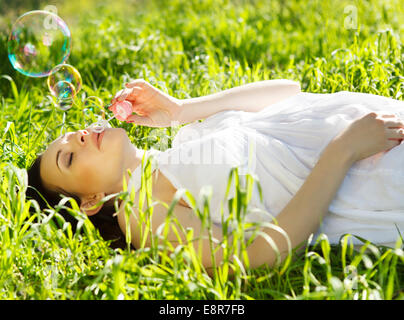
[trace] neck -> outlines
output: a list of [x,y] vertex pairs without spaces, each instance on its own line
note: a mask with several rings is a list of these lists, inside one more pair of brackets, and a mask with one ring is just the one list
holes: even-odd
[[142,163],[142,158],[145,151],[137,148],[133,145],[131,144],[127,151],[127,155],[125,156],[127,160],[124,164],[122,168],[122,178],[118,180],[117,184],[107,193],[114,193],[121,192],[123,189],[123,176],[125,177],[126,181],[127,184],[130,178],[128,171],[129,169],[132,174],[138,166]]
[[[133,173],[137,167],[141,164],[142,158],[145,151],[137,148],[133,145],[131,144],[129,149],[128,151],[128,155],[127,157],[128,161],[123,167],[123,175],[125,178],[126,184],[127,184],[130,178],[129,174],[128,173],[128,169],[133,175]],[[112,193],[117,193],[123,191],[123,177],[122,177],[115,187]]]
[[[125,169],[125,176],[126,182],[127,184],[130,178],[128,172],[128,168],[132,174],[136,168],[141,164],[142,158],[145,151],[137,148],[133,145],[131,146],[134,148],[131,148],[129,158],[129,162],[126,168]],[[122,184],[121,182],[120,190],[122,191]]]

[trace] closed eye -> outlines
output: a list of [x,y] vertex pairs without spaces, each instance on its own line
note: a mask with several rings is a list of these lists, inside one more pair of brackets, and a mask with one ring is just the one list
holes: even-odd
[[73,153],[71,153],[70,159],[68,165],[69,168],[72,162],[73,157]]

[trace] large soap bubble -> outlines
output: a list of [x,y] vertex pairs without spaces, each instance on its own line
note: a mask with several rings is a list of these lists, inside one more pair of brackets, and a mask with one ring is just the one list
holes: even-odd
[[27,76],[34,77],[44,77],[49,75],[54,66],[64,63],[70,55],[71,47],[71,34],[69,29],[65,22],[55,14],[47,11],[39,10],[34,10],[26,13],[19,17],[12,27],[8,41],[8,57],[13,67],[18,71]]

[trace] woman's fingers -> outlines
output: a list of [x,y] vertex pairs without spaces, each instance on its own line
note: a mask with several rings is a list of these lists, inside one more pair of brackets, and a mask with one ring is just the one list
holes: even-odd
[[402,129],[388,129],[387,132],[387,138],[390,140],[403,140],[404,138],[404,130]]
[[384,126],[386,130],[389,147],[391,148],[395,146],[399,145],[404,138],[404,123],[397,114],[379,114],[378,116],[379,118],[383,118],[384,124]]
[[126,100],[133,101],[135,101],[139,94],[143,92],[143,88],[137,86],[135,87],[123,89],[117,92],[113,99],[112,98],[112,103],[118,102]]
[[397,121],[386,121],[385,123],[385,127],[388,128],[404,128],[404,122],[399,120]]
[[121,92],[121,96],[120,94],[117,99],[118,101],[122,101],[126,100],[129,95],[131,94],[131,90],[129,89],[123,89],[122,94]]
[[404,123],[397,114],[385,114],[380,116],[385,119],[392,119],[390,120],[385,120],[385,121],[384,125],[387,131],[387,137],[389,141],[390,144],[393,144],[393,147],[401,143],[401,142],[404,138]]
[[152,122],[150,118],[148,117],[144,117],[132,114],[126,120],[126,122],[130,123],[134,123],[138,125],[147,126],[151,126],[152,124]]
[[133,101],[135,101],[138,96],[143,92],[143,89],[140,87],[136,86],[131,88],[127,96],[126,95],[126,100]]
[[112,100],[112,104],[118,101],[129,100],[134,101],[134,100],[138,94],[139,95],[144,89],[148,84],[144,79],[137,79],[125,84],[125,89],[118,91]]
[[116,93],[114,97],[111,101],[112,104],[116,102],[118,97],[122,94],[123,90],[124,89],[120,90]]
[[384,124],[385,127],[387,132],[387,140],[386,147],[388,148],[385,152],[389,151],[393,148],[401,144],[401,143],[404,139],[404,122],[402,121],[401,120],[399,116],[395,114],[385,114],[380,116],[385,119],[391,118],[392,119],[388,121],[386,120]]
[[119,91],[118,91],[112,100],[112,103],[125,100],[126,98],[130,93],[130,89],[123,89]]
[[147,82],[143,79],[138,79],[134,80],[130,82],[125,84],[126,88],[132,88],[136,86],[140,86],[140,87],[144,86]]

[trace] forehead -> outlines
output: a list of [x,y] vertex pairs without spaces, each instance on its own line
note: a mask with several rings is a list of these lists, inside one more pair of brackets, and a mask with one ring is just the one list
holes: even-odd
[[56,155],[57,151],[61,149],[66,142],[65,137],[65,135],[62,135],[60,136],[49,144],[44,153],[45,155],[46,153],[46,157],[56,157]]
[[[56,165],[56,158],[57,152],[63,148],[63,144],[67,143],[66,142],[65,139],[62,135],[56,139],[51,143],[49,145],[44,152],[42,157],[41,166],[41,175],[44,181],[45,182],[49,182],[49,180],[53,180],[52,178],[55,174],[60,173]],[[43,170],[43,168],[46,168],[46,171]]]

